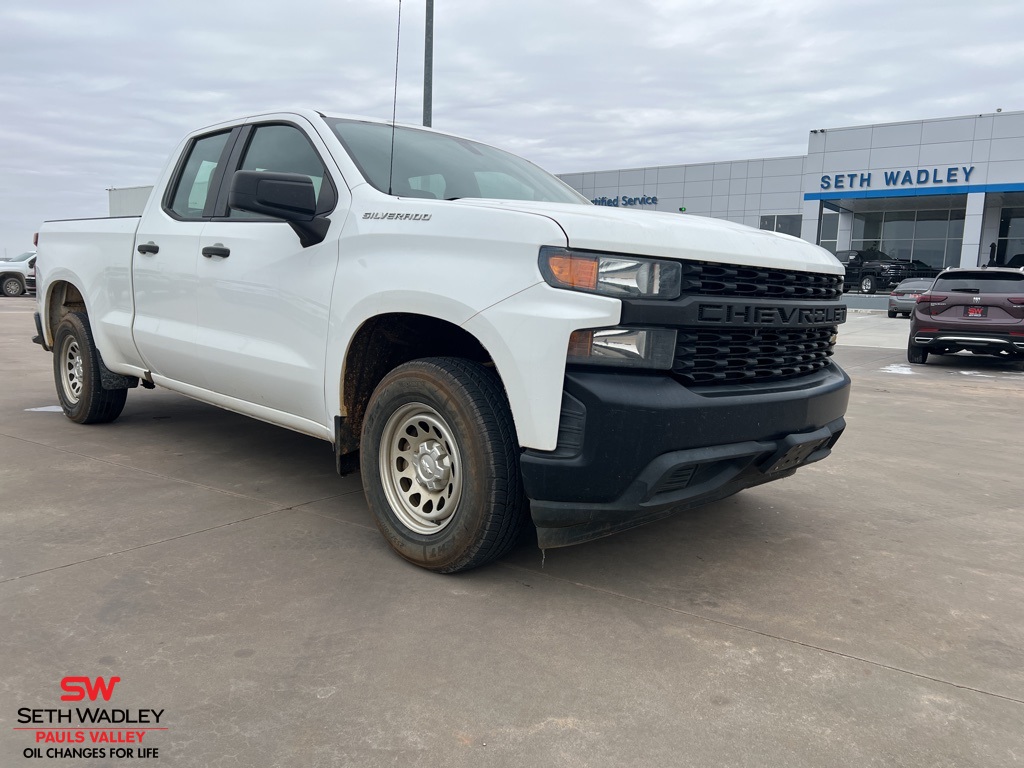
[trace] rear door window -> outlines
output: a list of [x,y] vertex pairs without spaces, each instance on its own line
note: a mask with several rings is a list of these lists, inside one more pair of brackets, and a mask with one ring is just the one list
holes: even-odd
[[179,219],[201,219],[208,200],[215,172],[221,162],[225,146],[230,135],[230,130],[196,139],[189,151],[187,159],[181,169],[173,187],[175,189],[169,208]]

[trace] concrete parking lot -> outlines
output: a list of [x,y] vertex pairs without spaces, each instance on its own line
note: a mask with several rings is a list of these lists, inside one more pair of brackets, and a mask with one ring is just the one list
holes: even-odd
[[49,356],[31,342],[33,301],[0,299],[0,692],[0,765],[133,765],[138,759],[62,760],[22,756],[35,745],[35,729],[19,721],[19,710],[84,706],[60,701],[65,676],[121,677],[105,709],[163,711],[132,749],[156,748],[164,766],[868,766],[1009,766],[1024,762],[1024,369],[962,355],[911,368],[904,355],[908,322],[875,312],[852,312],[836,355],[855,381],[847,431],[832,457],[789,478],[643,528],[578,547],[546,552],[525,546],[494,566],[454,577],[429,574],[393,556],[371,522],[356,477],[336,477],[330,445],[160,391],[132,390],[123,416],[112,425],[85,427],[70,423],[57,409]]

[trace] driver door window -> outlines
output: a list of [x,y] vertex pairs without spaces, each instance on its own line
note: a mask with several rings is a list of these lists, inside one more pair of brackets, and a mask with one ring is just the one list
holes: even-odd
[[[329,212],[334,208],[336,197],[323,163],[313,147],[301,131],[290,125],[271,124],[257,127],[251,137],[239,170],[254,171],[266,171],[306,175],[312,180],[317,196],[317,214],[321,215]],[[229,218],[263,218],[261,215],[230,208]]]

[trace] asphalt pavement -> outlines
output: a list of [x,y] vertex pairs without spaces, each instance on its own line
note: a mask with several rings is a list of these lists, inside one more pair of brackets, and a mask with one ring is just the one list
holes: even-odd
[[[96,766],[674,766],[1008,766],[1024,764],[1024,428],[1024,369],[964,354],[910,367],[904,353],[909,322],[874,311],[851,311],[835,356],[855,380],[846,431],[830,459],[722,502],[589,544],[545,553],[526,545],[495,565],[457,576],[434,576],[392,555],[369,518],[358,479],[336,477],[330,445],[158,390],[132,390],[123,416],[111,426],[76,426],[58,411],[49,355],[30,342],[32,299],[0,299],[0,766]],[[77,708],[119,713],[85,731],[83,744],[36,743],[47,714]],[[108,700],[61,701],[98,677],[120,677]],[[104,748],[103,758],[50,759],[47,749]]]

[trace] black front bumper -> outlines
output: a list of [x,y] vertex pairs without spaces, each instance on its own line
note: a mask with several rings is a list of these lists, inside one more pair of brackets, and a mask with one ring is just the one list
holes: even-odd
[[687,508],[722,499],[745,488],[791,475],[798,467],[827,457],[845,427],[844,415],[849,397],[850,379],[835,363],[813,374],[781,382],[686,388],[669,376],[579,369],[567,372],[557,449],[550,452],[527,450],[521,457],[522,472],[541,548],[573,545],[642,524]]

